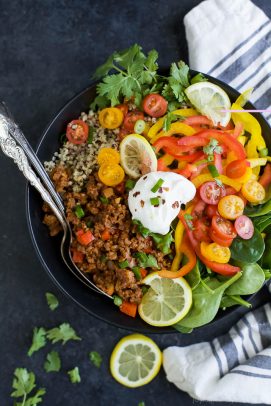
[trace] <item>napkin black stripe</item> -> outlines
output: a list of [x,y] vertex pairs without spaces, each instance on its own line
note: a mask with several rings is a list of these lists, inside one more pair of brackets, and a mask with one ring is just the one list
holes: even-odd
[[[265,107],[270,103],[271,95],[271,88],[269,88],[266,92],[261,95],[258,99],[254,101],[255,105],[258,105],[256,106],[264,109],[268,107]],[[271,72],[268,76],[269,77],[271,76]]]
[[265,36],[259,40],[240,57],[234,60],[235,61],[216,77],[220,78],[219,79],[229,83],[235,78],[237,74],[241,72],[249,66],[258,57],[266,50],[267,46],[271,46],[271,29]]
[[[244,86],[255,76],[255,72],[254,72],[246,78],[241,84],[236,87],[237,90],[239,90]],[[263,62],[262,63],[258,68],[257,66],[257,71],[258,71],[264,67],[271,59],[271,56],[268,58]],[[257,85],[257,84],[252,86],[255,88]]]
[[256,367],[260,369],[262,369],[271,370],[271,357],[267,355],[263,355],[259,354],[250,359],[244,364],[246,365]]
[[218,341],[226,357],[227,362],[228,366],[228,370],[230,370],[235,367],[238,363],[238,349],[235,344],[231,337],[229,335],[225,335],[218,338]]
[[[271,346],[271,332],[270,325],[268,319],[266,315],[266,309],[264,305],[263,308],[259,310],[261,311],[256,311],[254,315],[256,320],[259,327],[259,330],[262,343],[262,348],[267,348],[270,344]],[[271,311],[270,307],[268,311]]]
[[254,373],[241,370],[233,370],[235,371],[230,371],[231,375],[232,373],[237,374],[248,376],[259,378],[271,379],[271,375],[269,376],[267,375]]
[[218,365],[220,378],[223,377],[223,372],[222,363],[220,358],[216,350],[215,346],[213,342],[210,342],[210,345],[214,356],[216,360]]
[[244,336],[238,326],[238,324],[237,324],[232,328],[235,329],[237,333],[240,337],[242,341],[242,348],[246,359],[247,359],[249,358],[248,354],[244,345]]
[[260,350],[257,346],[252,335],[251,325],[250,324],[246,318],[244,317],[242,320],[244,323],[248,328],[248,334],[252,344],[256,353],[258,353]]
[[211,75],[214,70],[215,70],[220,66],[231,56],[237,51],[251,39],[267,25],[271,22],[270,21],[269,19],[256,30],[247,38],[244,40],[229,53],[216,64],[212,69],[207,72],[207,74]]

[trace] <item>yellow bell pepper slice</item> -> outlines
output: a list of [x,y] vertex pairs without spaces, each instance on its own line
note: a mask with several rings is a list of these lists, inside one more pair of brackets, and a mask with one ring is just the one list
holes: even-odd
[[244,146],[245,146],[247,139],[247,137],[243,135],[240,136],[236,139]]
[[[182,258],[182,254],[181,247],[183,239],[185,229],[183,224],[179,219],[179,221],[175,230],[174,238],[175,242],[175,248],[176,254],[173,260],[171,268],[171,271],[178,271],[179,269]],[[189,214],[192,212],[193,207],[192,205],[184,211]]]
[[246,171],[241,177],[235,178],[234,177],[234,181],[238,182],[242,184],[243,184],[247,182],[251,179],[252,175],[252,168],[247,166]]
[[[224,175],[219,175],[216,179],[220,180],[222,183],[228,185],[232,187],[237,191],[239,191],[241,188],[242,186],[243,185],[238,182],[234,181],[236,180],[231,179]],[[192,182],[195,186],[196,188],[200,187],[203,183],[210,181],[214,181],[214,179],[211,174],[201,174],[193,179]]]
[[164,137],[171,136],[175,134],[190,136],[196,133],[196,131],[190,126],[186,124],[179,122],[176,122],[172,123],[169,130],[167,131],[161,131],[151,138],[150,143],[151,141],[151,144],[155,143],[160,137]]
[[173,114],[178,115],[185,117],[190,117],[198,114],[198,113],[195,109],[191,108],[182,108],[184,109],[179,109],[172,111]]

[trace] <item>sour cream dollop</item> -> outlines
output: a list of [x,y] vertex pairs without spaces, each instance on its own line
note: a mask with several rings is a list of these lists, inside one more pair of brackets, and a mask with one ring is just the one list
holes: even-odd
[[[186,204],[193,199],[196,193],[196,189],[192,182],[191,182],[184,177],[173,172],[168,172],[156,171],[144,175],[138,180],[133,189],[129,192],[128,201],[128,205],[133,219],[140,221],[144,227],[148,228],[151,232],[158,233],[164,235],[169,232],[171,223],[177,216],[180,210],[182,204]],[[152,190],[158,182],[163,184],[161,186],[155,193]],[[154,197],[156,201],[159,201],[159,204],[152,205],[151,201]]]

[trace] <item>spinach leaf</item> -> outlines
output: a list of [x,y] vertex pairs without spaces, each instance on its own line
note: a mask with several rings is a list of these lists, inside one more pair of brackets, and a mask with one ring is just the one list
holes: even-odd
[[172,327],[176,329],[179,332],[184,334],[188,334],[192,332],[194,330],[191,328],[189,328],[181,326],[178,322],[177,324],[173,325]]
[[252,206],[247,205],[245,208],[244,213],[245,214],[250,217],[256,217],[261,216],[267,214],[271,211],[271,199],[266,202],[266,203],[258,205]]
[[[201,278],[199,266],[199,260],[197,260],[197,262],[195,266],[185,277],[185,278],[193,291],[200,283],[201,281]],[[188,261],[183,261],[183,266],[186,262]]]
[[271,225],[271,215],[269,214],[266,215],[253,218],[253,222],[255,227],[257,228],[259,232],[263,232],[267,227]]
[[263,256],[262,255],[261,266],[264,268],[270,269],[271,265],[271,235],[268,235],[265,239],[265,250]]
[[226,290],[226,294],[231,295],[247,295],[252,294],[260,290],[263,285],[265,281],[265,275],[262,269],[259,265],[255,263],[256,264],[237,264],[241,267],[242,273],[241,278],[233,284]]
[[231,307],[235,305],[241,305],[245,307],[249,308],[252,306],[249,302],[244,300],[240,295],[227,295],[227,294],[223,296],[220,304],[220,308],[224,309],[223,310],[229,307]]
[[[238,280],[241,276],[241,271],[225,282],[221,282],[215,277],[211,277],[205,280],[203,285],[201,282],[193,291],[193,303],[191,308],[188,314],[178,323],[175,326],[179,327],[180,326],[188,328],[193,328],[201,326],[206,324],[213,320],[217,313],[219,309],[220,304],[224,291],[232,284]],[[208,289],[205,289],[207,285]]]
[[262,257],[264,250],[265,246],[263,238],[260,233],[256,228],[254,234],[250,239],[246,240],[239,238],[241,237],[236,237],[233,241],[230,248],[231,252],[231,258],[246,263],[254,263],[258,261]]

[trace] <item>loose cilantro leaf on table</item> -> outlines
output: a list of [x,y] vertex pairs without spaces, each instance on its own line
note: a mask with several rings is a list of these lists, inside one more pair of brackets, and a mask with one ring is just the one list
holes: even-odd
[[76,367],[75,368],[67,372],[70,378],[70,381],[73,383],[79,383],[81,382],[81,378],[79,373],[79,369],[80,368]]
[[39,328],[35,327],[33,331],[32,345],[31,346],[28,352],[28,356],[30,356],[35,352],[42,348],[46,345],[46,332],[44,328]]
[[89,358],[92,363],[98,368],[100,368],[102,362],[102,358],[100,354],[96,351],[91,351],[89,354]]
[[47,292],[46,295],[47,303],[50,309],[53,311],[59,306],[59,302],[55,295],[49,292]]
[[60,370],[61,366],[61,361],[58,352],[54,351],[51,351],[51,352],[47,354],[46,360],[44,364],[44,368],[46,372],[57,372]]
[[81,338],[77,336],[75,330],[71,327],[69,323],[63,323],[59,326],[47,331],[47,338],[52,341],[53,344],[57,342],[62,341],[62,344],[64,344],[70,340],[81,340]]
[[11,397],[16,398],[22,398],[20,402],[16,401],[15,406],[35,406],[42,402],[42,397],[47,391],[43,388],[38,389],[35,394],[31,393],[36,386],[35,380],[35,376],[33,372],[29,372],[24,368],[17,368],[14,372],[14,377],[13,381],[12,386],[14,390],[11,394]]

